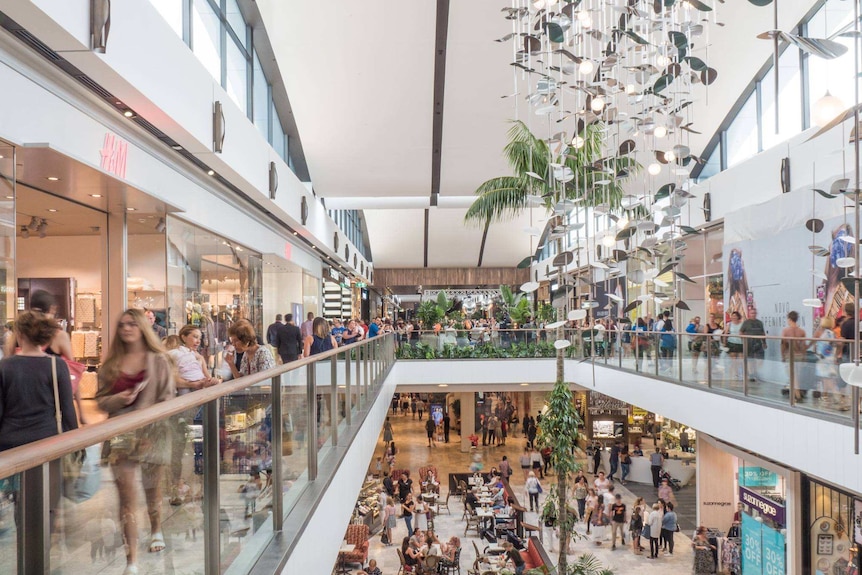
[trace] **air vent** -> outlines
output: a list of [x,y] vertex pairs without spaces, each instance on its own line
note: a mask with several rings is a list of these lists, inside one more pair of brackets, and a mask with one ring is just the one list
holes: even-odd
[[134,120],[137,124],[158,138],[162,139],[169,137],[148,121],[140,116],[136,116]]
[[77,80],[89,89],[99,95],[99,96],[113,104],[117,99],[109,92],[89,77],[82,74],[74,76],[76,80]]
[[13,33],[17,36],[24,42],[48,59],[56,62],[62,59],[60,55],[58,54],[45,44],[26,30],[22,28],[13,30]]

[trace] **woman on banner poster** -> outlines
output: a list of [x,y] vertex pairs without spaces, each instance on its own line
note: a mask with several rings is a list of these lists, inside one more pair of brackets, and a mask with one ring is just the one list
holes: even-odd
[[742,320],[748,317],[748,308],[756,308],[754,301],[753,294],[749,289],[741,250],[738,248],[733,248],[730,252],[729,256],[727,276],[728,294],[728,304],[725,312],[728,319],[734,311],[738,312]]
[[821,317],[829,317],[836,318],[841,316],[844,303],[852,300],[852,295],[841,281],[847,275],[850,268],[845,269],[838,267],[837,260],[846,257],[855,257],[853,231],[849,224],[843,222],[833,230],[831,242],[829,248],[829,256],[826,263],[825,270],[826,280],[824,294],[819,289],[817,294],[824,302],[824,308],[815,310],[815,322]]

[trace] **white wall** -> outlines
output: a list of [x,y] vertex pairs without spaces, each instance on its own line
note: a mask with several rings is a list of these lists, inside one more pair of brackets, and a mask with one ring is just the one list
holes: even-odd
[[[821,420],[793,412],[763,406],[692,387],[688,387],[596,365],[594,373],[592,364],[566,359],[566,380],[659,414],[711,435],[725,442],[753,452],[857,493],[862,493],[862,456],[853,454],[853,433],[850,427]],[[538,359],[526,360],[509,359],[505,360],[419,361],[397,361],[388,379],[407,391],[431,389],[440,383],[447,383],[449,392],[459,392],[457,388],[486,390],[511,389],[508,385],[530,382],[532,387],[551,386],[554,379],[555,363],[554,359]]]
[[70,277],[76,279],[78,292],[94,293],[102,291],[102,269],[100,264],[102,257],[93,258],[84,254],[100,254],[102,244],[100,236],[69,236],[65,237],[51,236],[39,238],[34,234],[28,239],[19,238],[16,244],[16,275],[21,278],[63,278]]

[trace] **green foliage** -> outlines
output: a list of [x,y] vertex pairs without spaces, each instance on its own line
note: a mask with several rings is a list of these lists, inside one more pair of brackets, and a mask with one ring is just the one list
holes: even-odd
[[[549,211],[560,199],[583,200],[586,206],[595,206],[607,202],[613,210],[620,210],[623,193],[622,181],[626,178],[616,178],[617,174],[633,174],[642,167],[635,160],[626,156],[617,157],[607,156],[603,148],[605,125],[599,122],[588,125],[580,135],[584,140],[584,145],[578,149],[569,148],[564,156],[552,159],[548,145],[542,138],[536,137],[522,121],[514,121],[508,133],[509,140],[503,151],[514,175],[494,178],[483,183],[475,192],[477,198],[465,214],[465,221],[470,224],[483,225],[487,222],[506,221],[512,219],[529,207],[531,195],[542,197],[545,206]],[[562,163],[578,175],[572,181],[564,184],[553,179],[551,161]],[[597,182],[610,179],[612,183],[598,186]],[[540,180],[527,173],[539,174]]]
[[[591,554],[582,554],[572,563],[567,565],[564,572],[560,572],[556,566],[548,566],[548,570],[549,575],[614,575],[614,571],[604,566],[598,558]],[[525,572],[525,575],[544,575],[542,568],[536,568]]]
[[517,304],[513,307],[508,309],[509,316],[512,320],[520,325],[526,322],[532,315],[532,310],[529,301],[525,298],[519,300]]
[[414,346],[408,345],[401,345],[396,352],[396,359],[422,359],[429,360],[437,358],[437,353],[435,348],[429,344],[419,343]]
[[538,321],[545,323],[551,323],[557,321],[557,309],[551,304],[547,302],[540,302],[536,312],[536,317]]
[[420,359],[424,360],[443,359],[491,359],[514,358],[552,358],[557,354],[552,342],[514,342],[508,347],[486,342],[473,346],[469,345],[461,346],[446,343],[441,350],[431,345],[420,343],[414,346],[402,345],[395,354],[398,359]]

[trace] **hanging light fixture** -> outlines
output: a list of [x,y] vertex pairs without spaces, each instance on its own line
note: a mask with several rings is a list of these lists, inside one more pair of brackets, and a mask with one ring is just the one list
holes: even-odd
[[36,216],[32,216],[30,221],[27,227],[29,231],[35,231],[38,229],[39,225],[39,220]]
[[583,59],[579,65],[578,71],[581,75],[588,76],[594,72],[595,66],[593,61],[588,59]]
[[654,130],[654,136],[657,138],[664,138],[667,134],[667,128],[663,126],[657,126]]
[[30,231],[27,226],[22,226],[21,229],[21,235],[23,239],[26,239],[30,237]]
[[591,102],[591,108],[593,112],[598,113],[604,109],[605,105],[605,101],[603,97],[599,96],[593,98]]
[[652,162],[648,167],[648,173],[651,175],[655,176],[661,173],[661,165],[656,162]]
[[45,238],[47,235],[47,230],[48,224],[47,220],[43,219],[41,219],[37,229],[39,234],[39,238]]
[[585,141],[583,137],[579,136],[575,136],[572,140],[571,144],[573,148],[579,149],[583,148],[584,144],[585,146]]
[[838,98],[834,96],[827,90],[824,96],[819,99],[814,105],[813,111],[813,115],[816,125],[821,126],[825,126],[846,109],[844,103]]
[[604,236],[602,240],[602,244],[606,247],[611,248],[615,246],[616,244],[616,240],[614,236],[609,234]]

